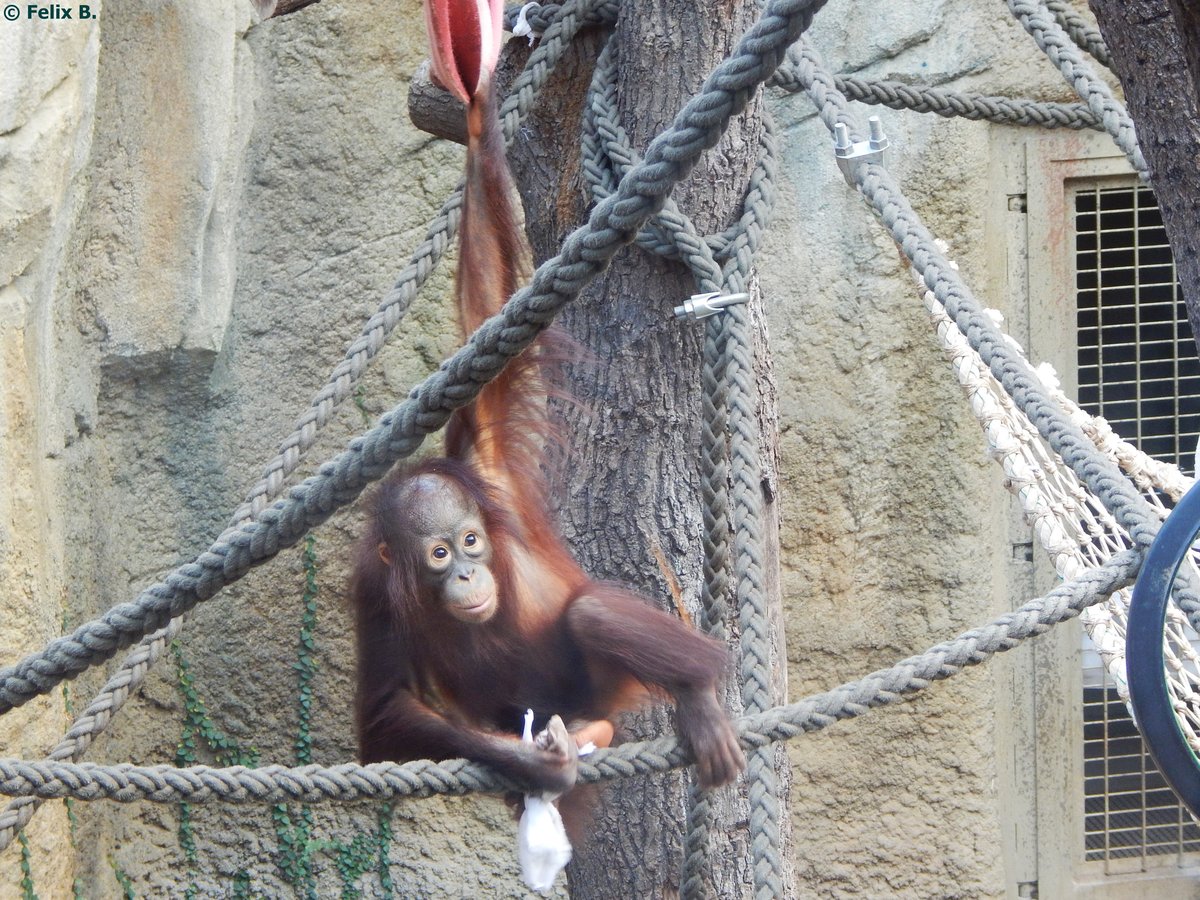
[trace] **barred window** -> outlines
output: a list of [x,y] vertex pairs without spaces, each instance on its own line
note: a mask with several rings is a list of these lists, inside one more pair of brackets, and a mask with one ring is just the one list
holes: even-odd
[[[1152,456],[1192,472],[1200,426],[1200,366],[1161,215],[1153,191],[1140,185],[1110,186],[1094,183],[1075,187],[1074,203],[1079,403],[1086,409],[1107,419],[1118,434]],[[1126,707],[1106,675],[1095,650],[1085,638],[1084,663],[1085,858],[1105,861],[1200,852],[1200,828],[1176,799],[1150,758]]]

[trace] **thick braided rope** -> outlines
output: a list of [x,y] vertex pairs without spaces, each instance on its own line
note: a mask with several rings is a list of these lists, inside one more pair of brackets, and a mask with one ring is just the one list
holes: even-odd
[[[702,404],[702,492],[704,503],[706,558],[702,602],[708,626],[721,621],[729,540],[726,507],[728,503],[724,459],[728,440],[738,528],[734,543],[734,570],[738,588],[744,701],[749,712],[759,712],[772,705],[766,599],[761,576],[761,528],[757,497],[761,489],[756,445],[753,373],[746,308],[740,305],[707,323],[702,381],[705,388]],[[723,272],[688,218],[670,200],[655,219],[678,254],[690,265],[700,290],[738,292],[750,270],[769,211],[762,197],[766,166],[760,161],[738,230],[740,236],[727,245],[731,255]],[[616,105],[616,44],[610,40],[596,63],[585,117],[583,148],[585,168],[594,198],[603,200],[616,182],[638,159],[618,121]],[[756,893],[763,898],[780,896],[783,883],[777,775],[770,747],[752,752],[747,771]],[[699,897],[705,889],[702,876],[708,832],[712,822],[712,805],[706,792],[694,791],[689,808],[681,895]],[[755,493],[744,491],[748,483]]]
[[[128,696],[136,691],[167,645],[182,627],[182,618],[176,618],[164,628],[150,636],[130,652],[119,669],[73,724],[71,728],[49,754],[48,759],[52,761],[78,761],[123,705]],[[33,817],[42,801],[32,797],[23,797],[11,801],[0,813],[0,851],[6,849]]]
[[414,451],[426,435],[444,425],[453,410],[471,401],[486,381],[494,377],[511,357],[521,352],[637,232],[645,220],[660,209],[673,186],[686,175],[703,151],[716,144],[725,126],[777,66],[787,48],[809,24],[825,0],[771,0],[759,21],[744,34],[731,56],[712,72],[700,93],[685,105],[671,126],[650,144],[645,159],[621,183],[616,195],[595,206],[587,223],[567,237],[560,254],[540,267],[527,287],[518,292],[501,313],[482,325],[468,343],[372,429],[282,499],[259,513],[253,522],[228,530],[193,562],[184,565],[130,603],[123,604],[0,673],[0,713],[21,704],[89,666],[110,658],[120,649],[195,605],[290,545],[358,496],[368,483],[382,476],[393,463]]
[[[724,354],[724,377],[731,477],[732,481],[731,518],[736,525],[733,534],[733,563],[739,614],[743,707],[750,714],[763,712],[775,705],[770,677],[771,649],[762,556],[762,474],[757,445],[753,359],[748,305],[736,303],[721,314],[722,336],[717,349]],[[761,900],[782,896],[783,884],[778,776],[773,748],[764,745],[749,752],[746,776],[751,810],[750,831],[754,861],[755,895]]]
[[[248,520],[278,494],[286,480],[327,422],[336,406],[352,393],[363,373],[398,323],[450,244],[458,228],[462,194],[460,182],[429,225],[424,239],[406,268],[316,396],[291,435],[281,443],[279,454],[266,466],[263,476],[230,519],[233,526]],[[599,23],[615,16],[618,4],[612,0],[581,0],[555,7],[556,17],[546,20],[544,40],[530,58],[500,112],[510,114],[503,122],[505,140],[509,143],[565,47],[582,25]],[[176,617],[166,627],[144,637],[122,663],[118,671],[51,754],[51,758],[67,758],[56,755],[68,741],[80,749],[69,758],[78,759],[88,744],[103,731],[130,695],[134,694],[167,644],[180,630],[183,617]],[[24,801],[18,810],[16,802],[0,814],[0,851],[7,847],[19,829],[29,822],[38,805]],[[80,725],[87,726],[87,742],[81,745]],[[91,713],[94,709],[104,709],[102,717]]]
[[1006,0],[1009,9],[1101,122],[1142,178],[1149,181],[1148,167],[1138,145],[1134,124],[1123,105],[1085,59],[1079,49],[1059,24],[1041,0]]
[[[723,361],[717,345],[722,327],[719,315],[705,321],[701,377],[702,399],[700,461],[703,560],[702,567],[701,604],[706,632],[724,642],[727,638],[725,611],[729,598],[730,541],[728,483],[729,476],[727,439],[725,433],[726,390],[722,371]],[[689,794],[685,827],[680,892],[683,900],[703,900],[711,895],[705,874],[710,866],[709,836],[716,823],[715,793],[692,783]]]
[[795,78],[800,88],[806,91],[817,109],[818,115],[832,134],[838,124],[846,125],[852,140],[860,140],[862,136],[857,118],[850,113],[848,99],[842,94],[837,80],[823,64],[820,55],[807,39],[803,39],[788,50],[787,69],[791,77]]
[[683,847],[683,860],[681,868],[679,895],[682,900],[710,900],[714,895],[710,881],[706,876],[712,861],[709,837],[716,824],[717,812],[714,791],[700,786],[694,781],[689,785]]
[[1101,32],[1079,12],[1069,0],[1046,0],[1045,6],[1053,13],[1056,20],[1074,42],[1105,67],[1112,69],[1112,59]]
[[[563,17],[563,8],[571,4],[565,3],[546,3],[527,9],[525,19],[533,34],[541,41],[554,24]],[[585,7],[579,7],[576,12],[584,17],[582,24],[587,27],[611,25],[617,19],[622,0],[591,0]],[[525,4],[518,1],[506,8],[503,16],[505,30],[512,31]]]
[[[0,763],[0,793],[12,796],[116,801],[268,803],[342,801],[424,796],[473,791],[507,791],[517,787],[476,764],[461,760],[396,764],[244,768],[143,766],[2,759]],[[744,746],[754,748],[799,736],[906,698],[1043,632],[1134,581],[1142,562],[1141,552],[1131,549],[1017,609],[895,665],[829,691],[738,720],[736,725]],[[691,763],[687,752],[674,735],[597,751],[580,765],[580,780],[587,782],[659,772]]]
[[[1045,441],[1116,520],[1139,549],[1147,549],[1160,527],[1159,517],[1121,471],[1074,425],[1052,398],[1022,355],[1007,341],[945,257],[884,168],[873,164],[859,170],[859,188],[929,289]],[[1180,571],[1175,598],[1194,626],[1200,622],[1200,598],[1197,594],[1195,577],[1187,570]]]
[[1090,415],[1054,385],[1048,385],[1049,391],[1054,400],[1060,404],[1069,418],[1094,442],[1099,449],[1115,461],[1144,493],[1160,491],[1177,503],[1195,482],[1194,478],[1184,475],[1178,467],[1149,456],[1114,432],[1110,424],[1104,418]]
[[[747,228],[759,235],[768,225],[774,208],[778,153],[773,122],[765,112],[759,159],[750,177],[740,220],[719,234],[700,236],[671,199],[638,234],[637,243],[644,250],[668,259],[682,259],[701,280],[701,291],[718,290],[722,270],[714,262],[734,260],[747,237]],[[597,202],[611,195],[619,181],[639,159],[620,123],[617,101],[617,63],[615,46],[610,40],[597,59],[584,112],[581,142],[582,169],[591,194]]]
[[[873,163],[853,170],[855,183],[927,287],[1046,442],[1124,528],[1138,548],[1148,548],[1159,528],[1159,519],[1140,494],[1121,473],[1062,412],[1019,351],[1015,350],[974,296],[909,204],[885,167]],[[840,93],[828,86],[833,80],[814,49],[806,45],[796,67],[798,75],[811,87],[810,96],[831,133],[835,124],[847,117],[847,102]],[[1180,600],[1185,609],[1200,609],[1200,602],[1183,592]]]
[[[733,519],[737,524],[733,540],[734,572],[738,582],[740,638],[743,656],[743,686],[746,709],[751,713],[772,707],[776,701],[771,680],[771,639],[762,561],[762,469],[758,454],[756,415],[757,388],[754,371],[749,306],[737,304],[718,317],[726,348],[722,379],[728,387],[725,400],[734,502]],[[783,896],[784,878],[778,777],[774,750],[765,746],[750,753],[747,769],[757,896],[764,898]],[[776,198],[776,155],[772,123],[768,115],[764,120],[763,138],[765,148],[760,166],[752,174],[745,210],[737,225],[722,274],[727,293],[744,292]]]
[[[726,399],[718,342],[722,325],[716,316],[705,321],[701,378],[701,419],[700,462],[703,558],[700,596],[705,632],[724,642],[728,635],[725,618],[729,592],[730,544],[728,481],[729,477],[727,441],[724,430]],[[709,836],[716,823],[715,793],[694,783],[690,786],[684,835],[680,895],[685,900],[704,900],[712,895],[705,875],[710,865]]]
[[[1103,130],[1105,126],[1086,105],[1032,101],[1027,99],[958,92],[891,81],[868,79],[850,76],[835,76],[834,82],[838,89],[850,99],[895,109],[935,114],[946,118],[961,117],[970,120],[1046,128],[1088,129]],[[794,93],[803,90],[802,83],[791,67],[780,67],[768,84]]]

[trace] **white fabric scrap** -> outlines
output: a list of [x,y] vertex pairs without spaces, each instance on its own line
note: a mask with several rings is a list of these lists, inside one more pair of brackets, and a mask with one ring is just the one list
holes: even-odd
[[[532,890],[542,893],[550,891],[559,873],[571,859],[572,851],[559,811],[553,801],[557,795],[547,793],[525,794],[525,808],[518,826],[518,857],[524,882]],[[522,740],[533,743],[532,726],[534,715],[532,710],[526,710]]]

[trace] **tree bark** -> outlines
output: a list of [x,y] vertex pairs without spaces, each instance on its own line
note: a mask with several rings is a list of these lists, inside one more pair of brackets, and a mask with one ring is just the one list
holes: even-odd
[[[581,401],[564,407],[569,465],[561,467],[560,513],[565,536],[591,575],[628,584],[669,609],[678,605],[696,622],[703,560],[699,471],[700,378],[703,325],[673,320],[672,309],[697,290],[692,275],[682,266],[629,247],[562,318],[588,358],[570,369],[570,392]],[[624,128],[639,153],[667,125],[756,15],[756,2],[694,3],[676,0],[648,0],[624,6],[614,37],[621,53],[618,91]],[[674,774],[630,779],[604,786],[588,845],[578,847],[568,872],[573,898],[677,897],[686,788],[685,778]],[[525,202],[528,229],[537,263],[556,253],[562,240],[586,215],[587,191],[581,172],[579,129],[591,69],[604,37],[595,33],[576,43],[574,61],[561,64],[510,153]],[[674,196],[702,233],[720,231],[739,218],[744,193],[759,152],[761,101],[757,98]],[[753,895],[745,788],[723,793],[711,851],[710,889],[716,896],[735,898]],[[764,470],[775,472],[775,400],[758,287],[752,283]],[[764,476],[768,590],[778,623],[779,604],[777,510]],[[671,711],[657,708],[626,720],[622,736],[631,741],[674,730]],[[775,653],[778,702],[785,696],[784,653]],[[737,689],[731,691],[732,712],[741,711]]]
[[1110,51],[1115,72],[1121,81],[1130,115],[1134,121],[1171,244],[1193,334],[1200,350],[1200,213],[1200,106],[1197,86],[1200,75],[1200,31],[1197,12],[1178,0],[1089,0]]
[[1200,97],[1200,8],[1191,0],[1170,0],[1170,6],[1176,27],[1181,37],[1182,46],[1192,83],[1194,93]]

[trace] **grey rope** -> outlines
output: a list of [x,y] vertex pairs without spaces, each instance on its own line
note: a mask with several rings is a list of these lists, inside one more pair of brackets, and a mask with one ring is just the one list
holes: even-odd
[[777,66],[788,46],[803,32],[825,0],[770,0],[758,22],[746,32],[729,58],[712,71],[703,88],[678,114],[672,126],[653,140],[643,161],[623,179],[616,194],[595,206],[587,223],[568,236],[559,255],[541,266],[528,286],[517,293],[501,313],[479,327],[469,343],[420,384],[408,398],[340,454],[249,523],[226,531],[209,549],[130,602],[121,605],[0,673],[0,712],[16,707],[86,668],[112,657],[118,650],[204,600],[283,549],[295,544],[306,532],[355,499],[368,483],[382,476],[394,462],[412,453],[427,434],[443,426],[453,410],[471,401],[486,381],[495,376],[508,360],[523,350],[637,232],[646,219],[661,209],[672,186],[685,176],[703,151],[716,144],[724,127]]
[[1045,6],[1053,13],[1056,20],[1075,44],[1082,48],[1101,64],[1108,68],[1112,69],[1112,60],[1104,38],[1098,29],[1082,15],[1069,0],[1046,0]]
[[[983,120],[1001,124],[1031,126],[1051,129],[1055,128],[1104,130],[1104,125],[1086,105],[1032,101],[1027,99],[965,93],[892,81],[877,80],[841,75],[834,78],[836,87],[850,99],[896,109],[935,114],[946,118],[959,117],[977,121]],[[791,92],[803,90],[800,81],[789,67],[781,67],[769,84]]]
[[1087,62],[1079,49],[1040,0],[1006,0],[1010,10],[1101,122],[1143,180],[1149,180],[1149,170],[1138,145],[1134,124],[1122,103],[1116,99],[1111,90]]
[[[754,378],[748,305],[735,304],[720,315],[721,331],[716,347],[722,355],[732,488],[733,554],[734,577],[737,587],[740,634],[742,690],[744,707],[749,714],[762,713],[775,705],[770,676],[770,640],[762,562],[762,473],[758,457],[754,402]],[[778,776],[773,749],[769,746],[761,746],[748,753],[746,777],[751,810],[750,826],[756,897],[765,900],[781,896],[783,887]]]
[[[123,705],[128,696],[135,692],[182,625],[182,618],[177,618],[132,650],[119,669],[73,724],[71,728],[48,756],[49,761],[78,761]],[[42,801],[33,797],[21,797],[10,802],[0,813],[0,851],[6,849],[16,837],[17,833],[33,818]]]
[[[729,470],[723,372],[723,355],[720,350],[723,315],[718,315],[705,321],[701,374],[702,402],[700,460],[703,542],[703,559],[700,603],[705,631],[723,642],[727,641],[726,610],[731,586],[729,582],[730,554],[729,499],[728,494]],[[690,788],[685,826],[680,895],[685,900],[701,900],[711,896],[710,882],[704,877],[709,868],[709,836],[716,823],[715,793],[694,782]],[[711,277],[700,278],[697,272],[697,280],[701,291],[717,290]]]
[[[699,236],[671,199],[638,233],[637,243],[642,249],[667,259],[682,259],[703,280],[701,290],[718,290],[720,285],[721,267],[715,263],[735,259],[751,228],[759,235],[765,230],[774,207],[778,154],[773,123],[769,115],[764,113],[764,129],[758,162],[750,177],[741,219],[719,234]],[[598,58],[589,89],[589,99],[584,111],[581,141],[583,172],[593,198],[598,202],[614,192],[620,179],[639,159],[620,124],[617,110],[615,54],[605,47]]]
[[[0,793],[14,796],[118,801],[263,803],[345,801],[481,791],[506,791],[515,787],[481,766],[462,760],[398,764],[244,768],[143,766],[2,759],[0,763]],[[1141,552],[1129,549],[1113,556],[1108,562],[990,622],[892,666],[836,688],[765,712],[742,717],[736,724],[744,746],[756,748],[795,737],[900,701],[1045,631],[1133,582],[1141,565]],[[669,770],[689,764],[690,756],[675,736],[599,750],[580,766],[581,781],[590,782]]]
[[[734,487],[734,516],[739,525],[733,540],[741,637],[743,697],[747,710],[758,713],[773,705],[769,672],[768,622],[761,574],[760,475],[756,444],[753,370],[746,306],[739,305],[707,322],[704,365],[702,484],[706,538],[702,608],[706,630],[723,632],[723,607],[729,546],[725,457],[727,441]],[[764,151],[752,177],[741,220],[733,230],[739,236],[723,246],[729,257],[722,271],[708,242],[699,237],[692,223],[670,199],[654,220],[657,230],[638,243],[655,253],[664,242],[690,265],[700,291],[741,291],[775,199],[773,132],[764,127]],[[583,135],[584,172],[595,198],[601,202],[638,159],[618,121],[616,102],[616,44],[610,40],[598,58],[585,111]],[[746,777],[749,793],[756,894],[764,898],[781,896],[783,885],[777,773],[772,749],[762,748],[751,752]],[[686,832],[681,896],[691,898],[703,896],[707,838],[715,814],[709,793],[695,788],[691,794]]]
[[[975,299],[967,285],[945,257],[886,169],[878,165],[863,165],[856,173],[857,186],[929,289],[1003,387],[1049,445],[1130,536],[1135,548],[1148,549],[1160,527],[1158,516],[1132,484],[1069,419],[1045,391],[1038,377],[1019,351],[1015,350]],[[831,78],[810,46],[796,57],[798,75],[813,87],[810,93],[822,119],[830,130],[847,115],[845,98],[828,87]],[[1194,574],[1184,570],[1177,579],[1175,599],[1194,626],[1200,623],[1200,594]]]
[[[723,373],[719,371],[723,361],[719,345],[723,327],[719,315],[706,320],[703,346],[700,463],[703,540],[703,566],[700,598],[704,630],[723,642],[727,640],[725,613],[729,591],[730,543],[728,482],[729,476]],[[680,894],[684,900],[702,900],[711,896],[710,882],[705,876],[710,867],[709,836],[716,823],[715,793],[694,782],[690,787],[685,825]],[[717,289],[703,284],[700,291]]]

